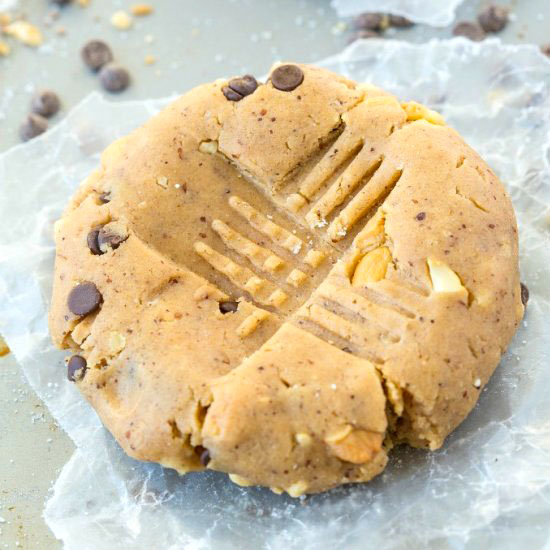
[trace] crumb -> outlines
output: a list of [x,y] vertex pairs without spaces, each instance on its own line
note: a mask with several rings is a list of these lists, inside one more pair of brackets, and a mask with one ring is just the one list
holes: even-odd
[[153,55],[149,54],[144,57],[144,63],[147,65],[151,65],[155,63],[156,62],[156,58]]
[[136,16],[143,16],[151,14],[153,12],[153,8],[151,5],[143,3],[138,3],[140,4],[136,4],[132,5],[131,9],[131,13]]
[[77,0],[78,5],[82,7],[88,7],[90,3],[90,0]]
[[55,29],[55,33],[60,36],[62,36],[66,34],[66,28],[62,26],[60,26]]
[[18,20],[4,27],[3,26],[3,31],[7,34],[14,37],[22,43],[29,46],[36,47],[43,43],[43,39],[41,31],[34,25],[26,21]]

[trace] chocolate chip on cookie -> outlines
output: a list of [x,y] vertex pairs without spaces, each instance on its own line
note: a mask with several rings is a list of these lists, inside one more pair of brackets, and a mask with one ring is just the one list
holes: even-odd
[[98,309],[103,297],[93,282],[83,282],[74,287],[69,294],[67,301],[68,307],[71,312],[76,315],[83,316],[92,313]]
[[304,76],[303,71],[297,66],[288,64],[277,67],[271,74],[271,80],[274,87],[281,91],[291,91],[298,87],[303,82]]
[[202,465],[206,467],[210,461],[211,459],[210,453],[209,450],[199,445],[199,446],[195,447],[195,451],[198,456],[199,456],[199,460]]
[[526,306],[528,302],[529,298],[529,292],[528,288],[524,283],[520,283],[521,291],[521,300],[523,305]]
[[234,301],[226,301],[224,302],[220,302],[219,305],[219,309],[222,314],[225,314],[231,312],[236,312],[238,309],[238,302]]
[[87,245],[90,250],[94,255],[98,255],[103,254],[99,246],[98,240],[98,236],[101,228],[95,228],[88,233],[87,238]]
[[110,47],[104,42],[100,40],[91,40],[82,48],[81,53],[82,60],[92,71],[97,71],[105,65],[113,60],[113,55]]
[[478,14],[478,21],[485,32],[492,33],[502,31],[508,22],[508,10],[501,6],[495,5],[491,5]]
[[257,89],[258,85],[257,80],[251,75],[244,75],[244,76],[231,79],[228,83],[228,85],[222,88],[222,92],[227,99],[231,101],[238,101],[251,94]]
[[119,224],[111,223],[99,229],[98,238],[98,246],[102,254],[103,253],[107,252],[108,248],[116,249],[128,238],[128,234]]
[[105,204],[111,201],[111,196],[110,192],[103,192],[99,194],[99,201],[104,204]]
[[58,112],[60,105],[59,99],[56,93],[51,90],[43,89],[37,91],[33,96],[31,102],[31,111],[36,114],[46,117],[54,116]]
[[87,367],[87,362],[82,356],[78,355],[73,355],[69,360],[67,364],[67,374],[68,380],[73,382],[81,380],[84,378]]
[[415,217],[415,219],[419,221],[423,221],[426,217],[426,213],[424,212],[419,212]]

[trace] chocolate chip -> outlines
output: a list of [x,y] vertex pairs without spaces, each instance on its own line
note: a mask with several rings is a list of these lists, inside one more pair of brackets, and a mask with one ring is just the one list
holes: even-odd
[[110,62],[102,67],[99,74],[99,78],[102,85],[107,91],[114,92],[120,92],[126,89],[130,82],[130,77],[129,73],[125,68],[118,64],[113,62]]
[[354,32],[350,37],[347,43],[352,43],[358,40],[363,39],[381,38],[381,36],[378,32],[370,30],[361,30]]
[[99,246],[98,240],[98,236],[101,228],[95,228],[88,233],[87,238],[87,243],[88,247],[92,253],[92,254],[101,256],[102,252]]
[[529,298],[529,292],[528,288],[524,283],[520,283],[521,293],[521,300],[523,305],[526,306],[528,302]]
[[549,57],[550,57],[550,43],[539,46],[541,47],[540,48],[540,49],[543,54]]
[[199,460],[202,465],[206,467],[210,461],[211,459],[210,453],[209,450],[199,445],[199,446],[195,447],[195,451],[198,456],[199,456]]
[[453,35],[458,36],[463,36],[473,41],[482,41],[485,37],[485,33],[481,26],[476,23],[465,21],[457,23],[453,30]]
[[227,301],[225,302],[220,302],[219,305],[219,309],[222,314],[225,314],[231,312],[236,312],[238,309],[238,302],[234,301]]
[[243,97],[242,95],[236,92],[227,86],[222,87],[222,92],[226,98],[230,101],[239,101],[244,98]]
[[104,204],[110,202],[111,198],[111,196],[110,192],[103,192],[99,195],[98,199],[99,197],[100,202]]
[[274,87],[279,90],[284,91],[291,91],[297,88],[304,80],[304,75],[302,70],[298,66],[288,64],[277,67],[271,74],[271,80]]
[[85,282],[79,284],[72,289],[68,296],[67,304],[70,311],[75,315],[84,316],[97,310],[102,300],[102,296],[93,282]]
[[21,125],[19,129],[19,133],[21,140],[26,141],[30,140],[46,131],[48,127],[48,123],[47,119],[39,115],[35,114],[29,114],[26,119]]
[[100,40],[91,40],[81,49],[81,56],[85,64],[93,71],[97,71],[102,67],[113,60],[113,55],[109,46],[104,42]]
[[354,19],[352,24],[354,29],[371,30],[384,30],[388,26],[389,20],[388,16],[381,13],[371,13],[367,12],[359,15]]
[[478,14],[478,21],[484,31],[491,33],[495,33],[504,29],[508,22],[508,11],[506,8],[496,5],[491,5]]
[[37,91],[33,96],[31,102],[31,111],[36,114],[46,117],[54,116],[58,112],[60,105],[59,99],[56,93],[51,90],[43,89]]
[[84,378],[87,368],[87,364],[86,360],[82,357],[78,355],[73,355],[69,360],[67,364],[67,374],[68,380],[73,382],[81,380]]
[[115,249],[119,247],[121,243],[125,241],[128,238],[128,234],[121,234],[120,232],[116,232],[114,227],[105,226],[99,229],[98,238],[98,245],[100,249],[101,253],[106,252],[108,247]]
[[63,6],[68,4],[71,3],[72,0],[50,0],[51,2],[52,3],[59,6]]
[[413,22],[405,17],[397,15],[391,14],[389,16],[389,25],[398,28],[405,28],[413,26],[414,24]]
[[255,78],[251,75],[244,75],[244,76],[231,79],[228,83],[222,90],[226,98],[231,101],[237,101],[253,93],[258,88],[258,84]]
[[420,212],[415,216],[416,220],[421,221],[425,219],[426,215],[426,213],[424,212]]

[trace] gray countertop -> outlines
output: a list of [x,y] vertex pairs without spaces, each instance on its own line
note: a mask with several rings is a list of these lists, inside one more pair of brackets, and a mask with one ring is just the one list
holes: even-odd
[[[45,87],[54,89],[62,100],[62,110],[50,123],[55,124],[73,106],[92,90],[100,89],[98,79],[84,67],[79,54],[81,46],[90,38],[102,38],[112,46],[116,59],[130,70],[133,84],[122,94],[110,96],[114,101],[166,96],[184,91],[197,84],[220,77],[248,72],[258,75],[267,73],[272,62],[284,59],[309,63],[341,51],[350,35],[326,0],[210,0],[150,1],[156,10],[152,15],[134,19],[134,26],[126,31],[116,30],[108,21],[115,10],[129,7],[133,2],[94,0],[85,9],[76,4],[61,8],[59,16],[49,28],[43,22],[53,7],[44,0],[21,0],[16,9],[44,31],[45,44],[37,50],[9,41],[13,48],[10,56],[0,59],[0,152],[19,143],[18,128],[27,111],[34,88]],[[0,358],[0,548],[38,548],[46,550],[60,546],[43,522],[41,514],[50,487],[73,450],[73,444],[59,428],[28,386],[12,356]],[[550,5],[547,0],[519,0],[501,3],[512,7],[513,21],[499,36],[506,42],[529,42],[540,44],[549,42]],[[387,36],[418,42],[434,37],[451,37],[451,28],[438,29],[416,26],[407,30],[388,32]],[[458,10],[457,20],[473,19],[479,7],[488,3],[477,0],[467,0]],[[145,55],[154,55],[155,64],[145,65]]]

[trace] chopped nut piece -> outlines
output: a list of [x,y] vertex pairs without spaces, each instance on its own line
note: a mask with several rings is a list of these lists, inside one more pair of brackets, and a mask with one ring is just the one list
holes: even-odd
[[296,498],[304,494],[307,490],[309,486],[307,482],[303,480],[301,480],[291,485],[287,490],[287,492],[291,497]]
[[413,121],[422,119],[436,125],[445,125],[445,121],[441,114],[425,106],[414,101],[401,103],[401,107],[406,111],[408,121]]
[[334,443],[338,442],[342,440],[346,437],[352,432],[353,428],[349,423],[345,425],[329,435],[325,438],[325,442],[330,443]]
[[237,474],[229,473],[228,475],[231,481],[236,484],[243,487],[249,487],[254,485],[254,483],[249,480],[248,479]]
[[433,290],[440,293],[447,293],[462,292],[467,293],[467,291],[462,284],[460,279],[456,273],[445,263],[435,259],[429,258],[427,260],[430,277],[432,282]]
[[312,442],[312,440],[311,436],[307,433],[302,432],[300,433],[295,434],[295,439],[297,443],[301,446],[305,447],[309,446]]
[[165,189],[169,188],[168,187],[168,178],[165,176],[158,176],[156,182],[157,184]]
[[364,286],[370,283],[376,282],[384,278],[386,274],[387,268],[392,259],[390,251],[387,247],[379,247],[367,253],[360,261],[356,268],[352,278],[352,286]]
[[327,442],[333,453],[339,458],[344,461],[356,464],[362,464],[371,460],[376,453],[380,451],[382,442],[382,435],[378,433],[362,430],[354,430],[342,439],[334,442],[328,441]]
[[108,349],[113,355],[118,353],[124,349],[126,344],[126,340],[124,336],[120,333],[115,331],[109,332],[108,341]]
[[7,34],[14,37],[22,43],[33,47],[37,47],[43,43],[43,39],[41,31],[37,27],[26,21],[17,20],[3,28],[3,31]]
[[138,3],[140,4],[136,4],[132,5],[131,10],[132,14],[136,16],[145,16],[150,14],[153,12],[153,8],[151,5],[143,3]]
[[204,141],[200,143],[199,147],[199,151],[205,153],[210,154],[214,154],[217,152],[218,148],[218,143],[215,141]]
[[126,30],[130,28],[132,24],[132,19],[128,13],[122,10],[120,10],[113,13],[110,20],[111,24],[116,28],[122,30]]

